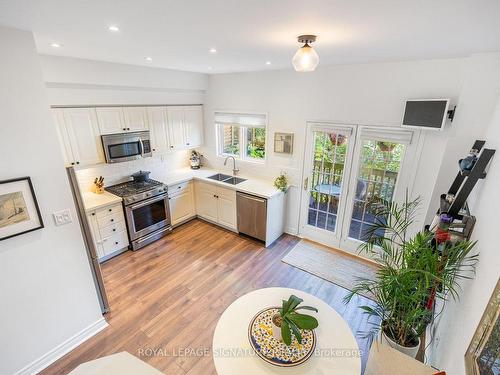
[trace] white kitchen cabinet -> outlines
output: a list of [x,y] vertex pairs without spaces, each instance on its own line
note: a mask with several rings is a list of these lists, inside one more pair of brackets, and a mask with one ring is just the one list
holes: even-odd
[[167,106],[168,131],[170,144],[170,149],[173,151],[184,149],[186,148],[186,144],[184,126],[184,107],[180,106]]
[[101,135],[120,133],[126,132],[127,128],[124,117],[124,112],[122,107],[99,107],[95,109],[97,117],[99,127]]
[[87,212],[87,219],[90,225],[92,237],[96,248],[98,257],[100,262],[104,261],[128,249],[129,243],[122,203],[120,203],[100,208]]
[[84,166],[96,164],[104,162],[104,158],[95,110],[92,108],[65,108],[63,109],[53,109],[53,113],[56,120],[59,139],[63,153],[66,165],[77,165]]
[[198,215],[199,216],[213,222],[221,225],[229,229],[236,230],[237,226],[236,201],[236,193],[234,190],[225,188],[212,184],[199,181],[195,181],[196,210]]
[[218,223],[226,227],[237,230],[237,220],[236,191],[219,187],[217,187],[217,191],[218,217]]
[[124,116],[126,132],[131,132],[144,131],[149,129],[147,111],[146,107],[123,107]]
[[147,110],[148,119],[150,130],[152,150],[154,152],[165,152],[169,150],[168,129],[166,107],[148,107]]
[[199,181],[195,181],[195,186],[196,208],[197,215],[201,217],[209,220],[216,223],[218,222],[218,205],[216,197],[217,189],[215,185]]
[[185,182],[178,184],[169,186],[168,189],[169,199],[169,203],[172,225],[175,226],[191,219],[196,216],[196,212],[195,208],[193,182]]
[[202,143],[203,121],[202,110],[202,106],[167,106],[168,131],[170,144],[170,148],[175,151],[176,150],[192,148],[200,146]]
[[185,143],[188,148],[192,147],[196,147],[202,144],[203,136],[203,106],[184,106],[184,121]]

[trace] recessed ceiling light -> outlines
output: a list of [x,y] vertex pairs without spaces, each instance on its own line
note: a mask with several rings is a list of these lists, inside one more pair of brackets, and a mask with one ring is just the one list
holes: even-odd
[[144,58],[146,59],[144,60],[148,61],[152,61],[153,60],[152,57],[148,56]]
[[54,48],[60,48],[61,46],[61,44],[59,43],[53,42],[55,43],[51,43],[50,46]]
[[108,30],[112,32],[116,32],[120,31],[119,27],[115,25],[112,25],[108,27]]
[[211,70],[214,68],[210,66],[206,69]]
[[217,49],[215,48],[211,48],[210,47],[209,52],[213,54],[217,53]]
[[271,61],[266,61],[265,65],[266,64],[267,65],[271,65]]

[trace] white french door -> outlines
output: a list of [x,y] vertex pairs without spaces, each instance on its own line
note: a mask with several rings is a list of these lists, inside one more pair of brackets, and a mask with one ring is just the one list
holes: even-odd
[[376,202],[380,199],[391,201],[401,201],[404,197],[405,191],[412,182],[413,161],[416,155],[416,142],[412,142],[413,132],[405,130],[359,126],[335,125],[308,123],[304,165],[304,176],[301,203],[300,236],[356,254],[375,218]]
[[301,205],[301,212],[300,235],[334,247],[339,247],[341,239],[343,218],[346,207],[347,190],[346,185],[349,180],[350,166],[352,162],[354,141],[356,128],[352,126],[309,123],[307,133],[304,166],[304,178]]

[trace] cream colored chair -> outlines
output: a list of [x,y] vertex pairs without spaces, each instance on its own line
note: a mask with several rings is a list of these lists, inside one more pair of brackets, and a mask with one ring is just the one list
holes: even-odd
[[384,345],[376,341],[372,345],[364,375],[431,375],[438,374],[439,371],[422,363],[417,360],[406,355],[398,351],[387,345]]
[[70,375],[162,375],[164,374],[141,360],[126,352],[118,353],[87,362],[80,365],[71,372]]

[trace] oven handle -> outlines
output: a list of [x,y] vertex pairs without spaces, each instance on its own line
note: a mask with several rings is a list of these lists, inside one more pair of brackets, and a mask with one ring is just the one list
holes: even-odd
[[149,204],[157,201],[164,200],[167,198],[168,194],[164,193],[166,194],[161,194],[148,199],[140,202],[136,204],[128,206],[126,206],[127,209],[132,210],[142,207]]
[[140,137],[138,138],[141,148],[141,157],[144,157],[144,145],[142,140]]

